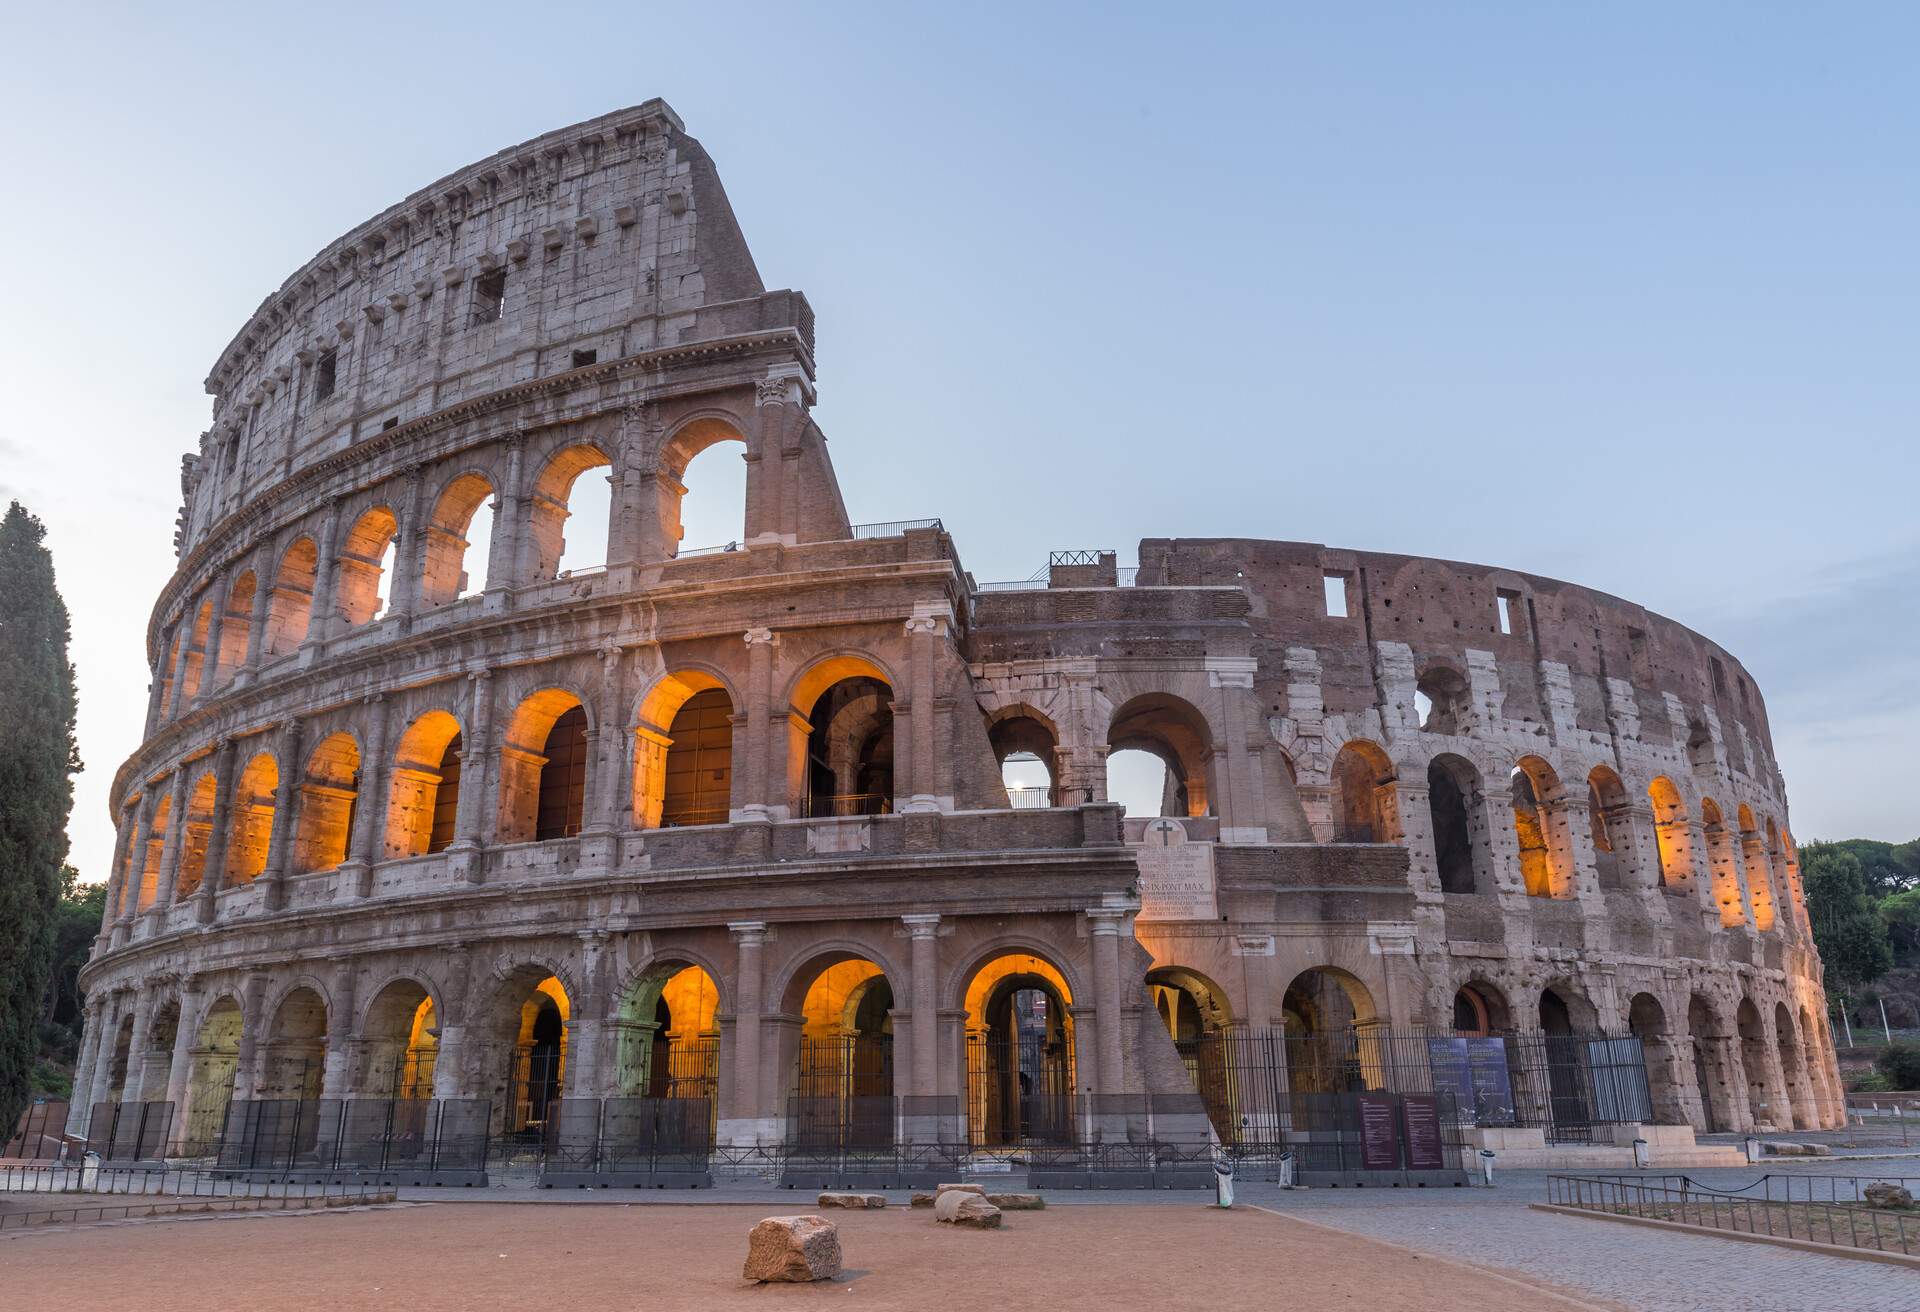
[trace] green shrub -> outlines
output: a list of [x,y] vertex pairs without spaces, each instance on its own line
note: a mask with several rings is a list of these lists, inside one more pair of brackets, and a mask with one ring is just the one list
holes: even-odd
[[1891,1089],[1901,1091],[1920,1089],[1920,1042],[1898,1041],[1888,1046],[1876,1060],[1875,1066],[1878,1073],[1888,1081]]

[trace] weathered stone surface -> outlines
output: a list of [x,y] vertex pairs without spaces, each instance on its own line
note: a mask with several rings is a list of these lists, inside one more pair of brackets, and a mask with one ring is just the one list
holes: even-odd
[[950,1223],[961,1227],[986,1229],[999,1228],[1001,1224],[1001,1209],[979,1194],[961,1190],[942,1191],[937,1197],[934,1205],[935,1221]]
[[920,1192],[915,1192],[911,1195],[910,1208],[930,1208],[935,1204],[936,1195],[932,1193]]
[[1902,1186],[1889,1183],[1880,1183],[1866,1186],[1862,1193],[1863,1200],[1870,1206],[1878,1208],[1897,1209],[1910,1209],[1914,1207],[1914,1200],[1910,1191]]
[[836,1225],[822,1217],[810,1215],[770,1217],[759,1222],[749,1233],[749,1250],[742,1274],[747,1279],[765,1282],[807,1282],[837,1277],[842,1267],[842,1252]]
[[974,1183],[951,1182],[938,1184],[936,1188],[936,1195],[951,1192],[971,1193],[983,1197],[987,1194],[984,1186]]
[[823,1208],[854,1209],[883,1209],[888,1205],[884,1195],[872,1193],[822,1192],[817,1196],[817,1205]]
[[1002,1210],[1044,1210],[1046,1204],[1043,1196],[1031,1193],[993,1193],[985,1195],[987,1201]]
[[1832,1156],[1832,1148],[1824,1144],[1789,1141],[1763,1140],[1760,1145],[1763,1152],[1779,1156]]

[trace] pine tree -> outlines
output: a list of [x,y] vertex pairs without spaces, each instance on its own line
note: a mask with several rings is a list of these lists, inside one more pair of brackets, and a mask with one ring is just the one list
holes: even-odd
[[15,501],[0,524],[0,1128],[9,1133],[27,1099],[53,954],[55,921],[68,845],[66,827],[73,800],[72,775],[80,769],[75,740],[75,679],[68,657],[69,619],[57,589],[43,524]]

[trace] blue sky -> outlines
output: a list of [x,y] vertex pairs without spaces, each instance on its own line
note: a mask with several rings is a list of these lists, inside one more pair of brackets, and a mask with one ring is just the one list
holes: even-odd
[[546,129],[662,95],[713,153],[768,285],[805,289],[820,316],[821,418],[855,520],[941,515],[979,579],[1025,577],[1056,547],[1133,546],[1140,536],[1240,534],[1479,560],[1571,579],[1639,600],[1724,642],[1751,667],[1768,699],[1799,837],[1914,837],[1920,822],[1905,775],[1920,728],[1915,341],[1919,10],[1893,6],[1221,6],[585,6],[16,6],[0,98],[4,315],[0,315],[0,488],[45,516],[75,624],[84,756],[74,858],[91,878],[110,851],[104,791],[142,729],[146,611],[170,569],[179,459],[209,419],[200,379],[257,302],[331,238],[447,171]]

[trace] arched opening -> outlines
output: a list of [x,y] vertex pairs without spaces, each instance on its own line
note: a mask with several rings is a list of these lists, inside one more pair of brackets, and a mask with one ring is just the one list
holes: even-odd
[[1588,1093],[1594,1082],[1589,1066],[1589,1037],[1597,1027],[1592,1005],[1566,985],[1554,985],[1542,990],[1537,1007],[1537,1018],[1545,1049],[1550,1142],[1577,1139],[1589,1134],[1594,1117]]
[[1711,874],[1711,887],[1723,927],[1744,924],[1746,917],[1740,893],[1740,882],[1733,845],[1718,804],[1711,798],[1704,798],[1701,804],[1703,830]]
[[410,725],[396,746],[391,773],[384,850],[388,859],[436,853],[445,849],[454,838],[461,778],[461,730],[458,721],[446,711],[434,710],[421,715]]
[[1594,768],[1588,776],[1589,827],[1599,885],[1603,891],[1629,888],[1628,869],[1631,846],[1626,810],[1627,795],[1618,774],[1603,764]]
[[263,646],[264,654],[270,658],[293,652],[305,639],[309,628],[317,572],[318,554],[313,539],[302,536],[291,543],[283,554],[276,571],[269,600]]
[[226,683],[245,661],[248,649],[253,609],[257,591],[257,580],[252,570],[244,570],[229,585],[220,631],[214,686]]
[[140,877],[133,910],[144,911],[153,906],[157,898],[160,874],[166,840],[172,821],[171,796],[162,796],[155,805],[150,821],[140,869]]
[[1511,1010],[1504,993],[1492,984],[1474,979],[1461,986],[1455,993],[1452,1006],[1452,1030],[1459,1037],[1489,1037],[1509,1033],[1513,1030]]
[[1072,997],[1062,972],[1049,961],[1033,954],[1011,953],[993,957],[974,971],[965,994],[969,1140],[980,1147],[1068,1141],[1072,1130],[1072,1099],[1075,1087]]
[[882,678],[862,673],[838,680],[823,690],[803,713],[811,726],[806,748],[805,815],[816,817],[888,814],[895,808],[893,688]]
[[1434,665],[1421,672],[1416,681],[1415,709],[1418,726],[1422,731],[1438,734],[1457,735],[1467,733],[1472,722],[1470,684],[1459,671],[1444,665]]
[[335,586],[339,613],[348,627],[365,624],[383,615],[388,605],[394,561],[397,524],[394,514],[386,507],[379,505],[363,513],[348,532],[336,562]]
[[156,713],[163,719],[171,712],[175,672],[179,660],[181,639],[178,624],[170,634],[162,636],[165,656],[161,664],[159,679],[160,686]]
[[130,1012],[121,1018],[115,1037],[109,1064],[107,1102],[120,1102],[125,1100],[129,1071],[133,1055],[132,1042],[135,1020]]
[[1334,841],[1344,843],[1389,843],[1397,841],[1399,826],[1393,765],[1382,749],[1367,740],[1352,740],[1343,745],[1333,761],[1332,778],[1334,789]]
[[269,753],[259,753],[250,759],[238,777],[231,814],[227,861],[226,884],[232,886],[249,883],[264,872],[271,847],[279,773],[277,762]]
[[432,997],[425,986],[411,978],[389,982],[372,1001],[362,1025],[363,1051],[356,1092],[362,1096],[387,1099],[416,1100],[432,1098],[439,1032]]
[[1809,1109],[1810,1128],[1818,1128],[1823,1107],[1829,1106],[1840,1096],[1829,1077],[1830,1033],[1817,1021],[1809,1008],[1802,1006],[1799,1011],[1797,1034],[1801,1037],[1801,1052],[1804,1063],[1800,1070],[1812,1103]]
[[202,1156],[215,1150],[234,1089],[243,1016],[237,1000],[226,995],[214,1002],[201,1021],[194,1048],[190,1049],[185,1108],[177,1110],[180,1126],[178,1142],[183,1156]]
[[213,605],[211,598],[202,598],[196,607],[192,624],[183,674],[183,705],[189,704],[200,695],[206,686],[202,681],[207,667],[207,648],[212,622]]
[[489,481],[478,473],[464,473],[443,489],[426,527],[419,605],[424,609],[441,606],[485,589],[489,565],[486,549],[491,533],[493,514],[489,501],[495,491]]
[[1729,1109],[1727,1079],[1722,1060],[1725,1035],[1719,1018],[1711,1003],[1701,995],[1695,994],[1689,998],[1688,1027],[1695,1087],[1700,1100],[1704,1128],[1710,1133],[1722,1132],[1730,1128],[1726,1115]]
[[880,965],[866,958],[841,956],[807,976],[797,976],[788,991],[790,997],[806,978],[797,1009],[802,1018],[795,1068],[788,1134],[797,1144],[810,1147],[879,1147],[892,1143],[894,1121],[893,990]]
[[620,1003],[616,1023],[615,1086],[620,1096],[668,1100],[677,1105],[655,1122],[672,1143],[680,1144],[711,1143],[715,1132],[720,1044],[718,989],[712,977],[699,965],[663,964],[652,968],[633,983]]
[[688,670],[665,674],[644,696],[634,722],[634,762],[631,803],[637,828],[726,823],[731,813],[733,780],[732,757],[733,701],[718,679],[704,671]]
[[1648,1079],[1650,1099],[1659,1124],[1677,1125],[1686,1123],[1680,1095],[1680,1080],[1677,1068],[1679,1058],[1669,1033],[1664,1007],[1653,994],[1641,992],[1630,998],[1628,1010],[1628,1031],[1640,1041]]
[[[1367,987],[1349,972],[1330,967],[1316,967],[1296,974],[1283,995],[1282,1022],[1286,1038],[1288,1089],[1295,1096],[1359,1091],[1384,1087],[1388,1061],[1373,999]],[[1317,1111],[1310,1104],[1296,1104],[1296,1113],[1310,1119]]]
[[1147,972],[1146,983],[1149,999],[1173,1041],[1195,1089],[1200,1096],[1216,1133],[1223,1142],[1232,1142],[1238,1135],[1234,1086],[1237,1076],[1228,1039],[1234,1025],[1226,993],[1204,976],[1181,967],[1165,967]]
[[360,753],[352,734],[340,731],[325,738],[309,756],[301,785],[294,844],[294,872],[330,871],[346,860],[358,794]]
[[1427,769],[1428,797],[1437,876],[1443,893],[1472,893],[1481,889],[1487,844],[1481,816],[1483,810],[1478,771],[1468,762],[1459,756],[1445,755],[1434,758]]
[[586,711],[578,698],[563,689],[549,688],[530,695],[515,709],[500,755],[501,788],[499,837],[502,842],[543,841],[577,835],[583,825],[588,761]]
[[180,901],[194,894],[203,883],[207,853],[211,838],[216,798],[216,778],[211,772],[200,775],[187,795],[181,855],[176,879],[175,900]]
[[1660,885],[1674,895],[1686,895],[1692,893],[1692,853],[1686,808],[1676,786],[1663,775],[1650,781],[1648,792],[1654,815],[1656,838],[1660,861]]
[[505,1136],[537,1139],[565,1092],[571,1003],[566,988],[557,977],[534,965],[515,972],[501,988],[495,1010],[494,1043],[505,1050],[505,1080],[500,1092],[499,1130]]
[[269,1032],[260,1054],[260,1080],[253,1095],[260,1100],[289,1099],[311,1100],[319,1097],[322,1085],[328,1036],[328,1017],[325,1003],[314,989],[302,986],[292,989],[277,1006]]
[[136,1069],[129,1075],[129,1101],[162,1101],[166,1099],[171,1055],[177,1039],[180,1020],[180,1006],[178,1000],[168,1000],[157,1008],[149,1024],[145,1052],[136,1055]]
[[1817,1116],[1806,1079],[1806,1067],[1792,1016],[1785,1003],[1776,1003],[1774,1011],[1774,1028],[1779,1065],[1785,1084],[1782,1092],[1791,1105],[1783,1109],[1782,1126],[1805,1130],[1817,1128]]
[[1737,811],[1737,818],[1740,831],[1739,840],[1756,929],[1763,933],[1773,931],[1776,921],[1776,897],[1767,845],[1750,807],[1742,802]]
[[1520,758],[1510,776],[1511,803],[1523,885],[1529,897],[1570,897],[1574,894],[1571,857],[1564,828],[1561,785],[1556,772],[1540,757],[1530,756]]
[[1717,773],[1717,762],[1711,734],[1703,720],[1689,719],[1688,724],[1687,755],[1691,767],[1695,772],[1711,778]]
[[531,543],[535,581],[603,567],[607,560],[607,535],[611,511],[611,488],[608,475],[582,476],[593,470],[610,469],[610,458],[599,448],[589,443],[565,448],[550,459],[536,481],[531,501]]
[[[1192,818],[1211,815],[1213,749],[1207,721],[1193,705],[1169,694],[1153,693],[1133,698],[1116,710],[1108,730],[1108,773],[1109,797],[1124,798],[1129,790],[1125,763],[1115,761],[1131,752],[1143,752],[1157,759],[1166,770],[1159,805],[1150,814]],[[1128,815],[1136,814],[1136,802],[1126,800]]]
[[743,441],[722,437],[702,447],[690,458],[677,449],[679,439],[663,453],[663,476],[673,484],[665,489],[673,502],[671,518],[664,520],[670,557],[678,555],[680,550],[735,546],[745,539],[746,484],[747,480],[746,448]]
[[1011,809],[1039,809],[1062,804],[1054,767],[1058,735],[1051,722],[1029,707],[1010,708],[995,716],[988,725],[989,742],[1000,768],[1001,781]]

